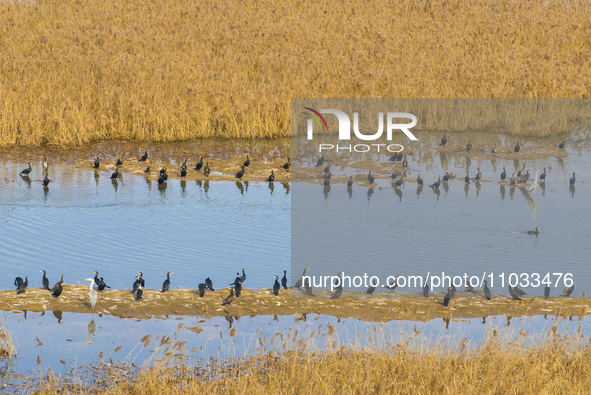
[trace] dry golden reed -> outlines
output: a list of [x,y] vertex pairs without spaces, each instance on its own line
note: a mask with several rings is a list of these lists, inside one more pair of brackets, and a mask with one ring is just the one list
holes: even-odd
[[199,137],[249,138],[256,137],[270,138],[290,135],[290,99],[296,97],[591,97],[591,3],[581,0],[407,0],[352,2],[249,0],[240,1],[134,0],[28,0],[0,2],[0,147],[49,145],[76,146],[100,139],[131,139],[141,141],[175,141]]
[[591,354],[588,348],[588,339],[580,333],[567,336],[553,332],[536,341],[527,335],[520,333],[510,340],[500,339],[495,331],[482,343],[473,348],[466,339],[461,339],[451,349],[444,343],[425,344],[407,341],[385,347],[336,346],[327,351],[288,351],[280,355],[261,351],[257,356],[225,360],[215,360],[204,366],[190,367],[186,364],[145,368],[131,374],[125,370],[108,368],[108,374],[99,380],[67,380],[57,377],[50,377],[35,388],[37,394],[74,394],[79,393],[124,394],[215,394],[219,393],[238,394],[399,394],[531,394],[588,393],[591,382]]

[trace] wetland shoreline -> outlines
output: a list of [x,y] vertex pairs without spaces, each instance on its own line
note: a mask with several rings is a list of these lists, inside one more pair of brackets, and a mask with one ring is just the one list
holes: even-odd
[[23,294],[18,295],[12,290],[0,290],[0,310],[7,311],[18,310],[36,312],[51,310],[66,312],[104,314],[124,318],[146,318],[172,315],[210,317],[220,316],[293,315],[300,318],[307,314],[319,314],[341,318],[353,318],[363,321],[384,322],[394,320],[413,320],[424,321],[436,318],[475,318],[496,315],[519,316],[548,315],[568,317],[573,316],[584,316],[591,313],[591,298],[541,297],[528,297],[521,301],[513,301],[510,296],[493,294],[493,300],[487,301],[479,290],[477,294],[460,291],[446,308],[442,304],[444,292],[432,292],[428,299],[416,292],[379,291],[379,295],[368,296],[362,291],[344,291],[340,299],[330,299],[330,290],[314,290],[315,297],[306,296],[303,290],[282,291],[279,296],[273,295],[269,289],[244,289],[243,294],[229,305],[222,306],[222,300],[229,294],[228,287],[208,292],[201,299],[196,290],[177,288],[162,294],[159,290],[145,289],[142,301],[135,301],[130,290],[106,290],[100,293],[95,308],[91,310],[88,300],[88,287],[83,285],[66,285],[60,298],[52,297],[49,292],[39,288],[30,288]]

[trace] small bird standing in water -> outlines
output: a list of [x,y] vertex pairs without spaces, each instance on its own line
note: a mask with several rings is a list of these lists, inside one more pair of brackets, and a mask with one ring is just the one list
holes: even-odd
[[28,162],[28,167],[23,170],[18,174],[26,177],[27,176],[31,173],[32,169],[32,162]]

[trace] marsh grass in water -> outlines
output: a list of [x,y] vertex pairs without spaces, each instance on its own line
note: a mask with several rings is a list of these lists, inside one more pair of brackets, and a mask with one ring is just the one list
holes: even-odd
[[579,97],[590,97],[591,77],[589,63],[591,3],[583,1],[426,1],[404,0],[372,2],[360,8],[356,2],[337,3],[258,1],[169,1],[109,0],[101,2],[41,0],[0,2],[0,147],[45,145],[80,146],[91,141],[110,139],[130,139],[140,141],[177,141],[200,137],[274,137],[290,135],[290,99],[296,97]]
[[219,393],[252,394],[287,393],[315,394],[322,393],[477,393],[586,393],[591,382],[591,358],[587,338],[580,329],[566,336],[559,333],[555,324],[543,335],[538,337],[519,332],[501,334],[495,329],[491,329],[481,344],[476,344],[464,337],[459,338],[442,335],[440,341],[430,340],[415,328],[414,333],[397,339],[387,339],[379,326],[359,338],[368,337],[362,342],[342,345],[336,335],[334,325],[329,324],[309,333],[294,332],[256,339],[256,351],[255,355],[226,359],[213,358],[197,362],[190,359],[190,352],[177,338],[142,339],[142,346],[147,346],[153,341],[156,349],[152,361],[140,368],[134,365],[102,363],[63,375],[52,372],[41,373],[12,388],[39,394],[61,393],[150,394],[170,393],[178,394]]

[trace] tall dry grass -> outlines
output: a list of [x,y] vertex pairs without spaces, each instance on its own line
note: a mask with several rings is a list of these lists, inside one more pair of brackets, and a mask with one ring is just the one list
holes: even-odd
[[398,0],[361,3],[357,2],[249,0],[240,1],[134,0],[41,0],[0,2],[0,146],[79,145],[98,139],[131,139],[145,141],[171,141],[202,137],[273,137],[290,135],[290,97],[590,97],[591,89],[591,3],[581,0],[536,1],[525,0]]
[[[219,393],[242,394],[353,394],[435,393],[440,394],[474,393],[493,394],[587,393],[591,382],[591,355],[587,336],[580,330],[566,336],[557,332],[557,325],[540,338],[533,338],[523,332],[501,335],[493,329],[481,344],[473,344],[465,338],[450,338],[439,342],[427,341],[422,333],[418,332],[399,341],[385,342],[379,329],[370,334],[363,346],[358,343],[342,346],[332,333],[330,324],[327,333],[308,340],[296,333],[283,337],[257,341],[260,347],[254,356],[231,359],[214,359],[196,364],[185,361],[174,363],[177,354],[185,355],[184,344],[167,339],[167,343],[159,343],[167,357],[151,367],[138,370],[111,365],[98,370],[92,369],[89,377],[67,378],[48,373],[42,382],[33,387],[28,379],[27,391],[40,394],[61,393],[148,394],[214,394]],[[281,353],[272,350],[271,345],[294,342]]]

